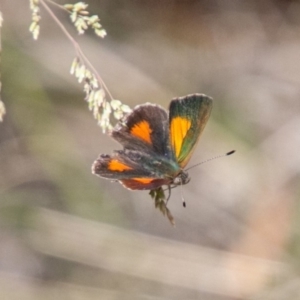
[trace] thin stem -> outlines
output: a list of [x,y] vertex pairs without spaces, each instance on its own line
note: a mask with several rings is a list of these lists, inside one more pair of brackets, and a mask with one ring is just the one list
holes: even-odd
[[[55,2],[50,0],[46,0],[46,1],[59,8],[68,12],[69,12],[65,7]],[[42,2],[43,0],[40,1]]]
[[[97,71],[89,60],[84,53],[79,45],[76,41],[57,17],[45,2],[44,0],[40,0],[40,2],[48,13],[61,29],[63,32],[73,45],[75,49],[78,56],[85,62],[95,75],[102,88],[105,89],[111,100],[114,99],[108,88]],[[64,8],[54,2],[50,0],[45,0],[61,8]]]

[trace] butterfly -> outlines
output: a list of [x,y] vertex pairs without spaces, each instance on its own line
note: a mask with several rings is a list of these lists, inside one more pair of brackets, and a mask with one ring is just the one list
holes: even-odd
[[184,169],[189,161],[197,143],[209,118],[212,108],[212,98],[202,94],[191,94],[186,96],[172,99],[169,106],[169,112],[159,105],[148,103],[137,106],[121,121],[116,125],[110,134],[112,138],[118,142],[123,146],[123,150],[117,150],[111,155],[101,154],[92,166],[92,173],[106,179],[114,181],[118,181],[125,187],[132,190],[149,190],[153,198],[158,201],[165,199],[162,187],[166,186],[170,189],[179,185],[185,185],[190,181],[190,177]]

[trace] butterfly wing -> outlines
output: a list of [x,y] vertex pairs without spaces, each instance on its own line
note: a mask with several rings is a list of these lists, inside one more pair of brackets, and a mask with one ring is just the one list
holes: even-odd
[[160,155],[167,158],[171,158],[173,153],[170,144],[169,140],[168,117],[167,111],[158,105],[147,103],[138,106],[129,114],[126,117],[123,121],[118,123],[111,134],[111,136],[121,144],[122,144],[125,149],[136,150],[154,155]]
[[177,161],[181,168],[185,167],[189,160],[211,113],[212,105],[212,99],[206,95],[200,94],[193,94],[182,97],[173,99],[170,104],[169,111],[169,126],[171,146]]
[[170,183],[170,179],[166,178],[163,172],[169,172],[169,164],[160,160],[138,151],[124,150],[116,151],[114,155],[100,155],[99,157],[92,166],[92,173],[101,177],[108,179],[120,181],[124,186],[130,189],[142,190],[149,189],[154,189],[162,185]]

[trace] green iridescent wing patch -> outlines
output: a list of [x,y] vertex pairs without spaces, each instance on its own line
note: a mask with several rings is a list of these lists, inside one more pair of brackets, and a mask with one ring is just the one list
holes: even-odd
[[181,168],[184,168],[188,162],[210,116],[212,105],[212,99],[206,95],[200,94],[193,94],[180,98],[176,98],[171,101],[169,111],[169,121],[170,139],[172,148],[176,159]]

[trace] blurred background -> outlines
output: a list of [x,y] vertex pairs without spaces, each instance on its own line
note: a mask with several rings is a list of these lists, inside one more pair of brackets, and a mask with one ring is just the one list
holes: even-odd
[[204,300],[261,299],[265,300],[300,299],[300,183],[300,1],[284,0],[246,1],[231,0],[189,1],[172,0],[160,1],[88,0],[89,11],[99,15],[108,35],[105,39],[98,38],[91,32],[78,36],[66,13],[50,5],[52,9],[76,39],[101,76],[115,98],[132,107],[147,102],[157,103],[167,108],[171,98],[197,92],[207,94],[214,98],[213,112],[189,166],[234,149],[238,152],[232,156],[214,161],[190,170],[191,182],[181,188],[188,207],[182,208],[180,188],[173,190],[169,206],[176,222],[175,229],[156,208],[147,191],[137,192],[128,191],[120,185],[93,176],[90,171],[92,163],[100,153],[109,153],[122,147],[101,132],[83,99],[82,87],[69,72],[75,53],[68,40],[41,6],[41,37],[35,42],[28,30],[31,20],[29,1],[0,0],[4,21],[2,32],[2,98],[8,111],[0,128],[0,299],[150,299],[200,299]]

